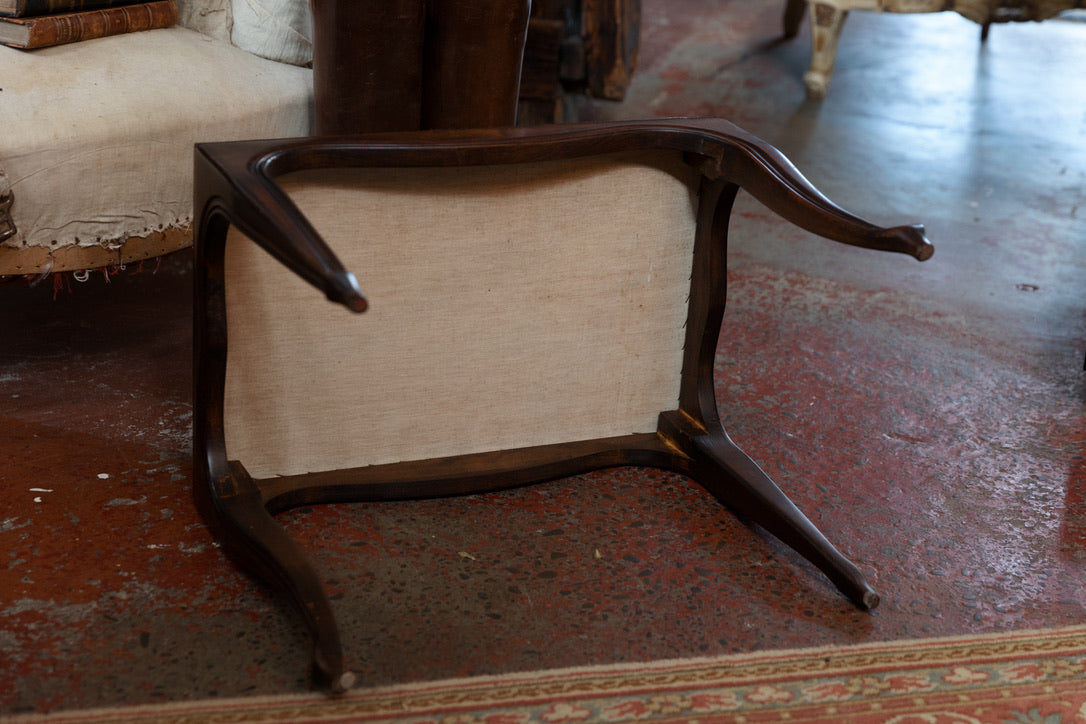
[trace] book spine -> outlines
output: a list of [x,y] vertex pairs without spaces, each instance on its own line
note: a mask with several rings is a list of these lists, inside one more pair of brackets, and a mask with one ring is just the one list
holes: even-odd
[[7,3],[0,3],[0,17],[26,17],[83,11],[132,4],[142,0],[11,0]]
[[52,46],[120,34],[173,26],[178,20],[178,8],[173,0],[155,0],[157,1],[113,8],[35,18],[29,24],[29,38],[25,48],[29,49]]

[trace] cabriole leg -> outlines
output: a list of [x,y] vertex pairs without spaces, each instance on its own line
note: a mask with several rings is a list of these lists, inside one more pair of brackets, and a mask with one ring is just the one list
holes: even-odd
[[733,442],[722,428],[706,431],[690,422],[681,412],[664,415],[665,433],[674,437],[693,460],[691,476],[722,503],[761,526],[817,566],[845,596],[867,611],[878,606],[880,598],[856,566],[837,550],[752,459]]
[[345,668],[341,639],[322,581],[300,547],[266,510],[260,491],[239,462],[231,462],[229,471],[238,492],[228,495],[219,496],[212,492],[208,507],[217,536],[225,551],[240,567],[261,579],[279,594],[286,595],[302,615],[314,643],[313,666],[318,685],[335,693],[342,693],[354,685],[357,677]]

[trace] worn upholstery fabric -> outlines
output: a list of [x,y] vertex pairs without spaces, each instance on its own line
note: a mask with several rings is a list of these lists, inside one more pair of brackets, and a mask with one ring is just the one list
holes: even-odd
[[333,304],[235,230],[228,239],[226,261],[229,344],[225,413],[227,455],[263,477],[655,431],[659,412],[677,408],[697,202],[690,170],[675,156],[652,166],[597,160],[492,168],[305,172],[290,176],[284,186],[358,280],[372,306],[359,316]]
[[0,164],[9,181],[14,201],[9,212],[18,231],[3,244],[10,246],[106,245],[163,228],[191,221],[193,148],[195,142],[306,135],[309,131],[312,112],[311,71],[263,59],[181,26],[40,49],[28,52],[0,46],[0,129]]
[[312,62],[312,28],[308,2],[304,0],[232,0],[233,25],[231,39],[236,46],[262,57],[281,62],[304,66]]

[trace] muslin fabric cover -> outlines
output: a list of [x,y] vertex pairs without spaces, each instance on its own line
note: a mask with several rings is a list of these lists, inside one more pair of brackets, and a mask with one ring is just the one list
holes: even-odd
[[358,280],[372,306],[359,316],[333,304],[234,229],[228,237],[225,266],[229,342],[224,414],[227,453],[258,478],[655,431],[659,412],[677,408],[696,218],[696,188],[689,168],[670,155],[647,166],[615,157],[506,167],[300,172],[284,178],[283,186]]
[[[14,200],[9,212],[17,233],[3,243],[7,246],[107,245],[192,221],[193,144],[202,142],[298,136],[310,133],[312,113],[312,79],[310,70],[260,58],[204,33],[178,26],[29,51],[0,47],[0,164]],[[183,7],[194,22],[212,33],[228,35],[229,13],[211,3]]]

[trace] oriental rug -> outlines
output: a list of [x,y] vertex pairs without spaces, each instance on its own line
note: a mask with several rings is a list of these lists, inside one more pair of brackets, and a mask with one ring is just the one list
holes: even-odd
[[362,689],[336,699],[317,694],[211,700],[11,717],[12,724],[119,722],[125,724],[180,724],[184,722],[402,722],[410,724],[558,724],[589,722],[840,722],[912,724],[1043,723],[1086,721],[1086,626],[959,637],[763,652],[706,658],[562,669]]

